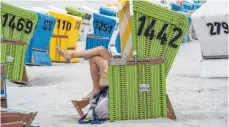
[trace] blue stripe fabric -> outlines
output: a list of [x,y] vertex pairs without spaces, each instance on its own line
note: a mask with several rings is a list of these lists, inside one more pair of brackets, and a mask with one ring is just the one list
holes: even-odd
[[89,49],[96,48],[94,47],[102,46],[107,49],[108,49],[109,41],[108,39],[103,39],[95,38],[87,37],[86,40],[87,44],[86,42],[86,50]]
[[171,3],[170,6],[171,4],[171,9],[175,11],[183,11],[183,7],[175,3]]
[[36,62],[36,64],[42,65],[46,65],[51,66],[52,64],[50,60],[50,57],[48,52],[37,51],[33,51],[33,55],[34,59]]
[[182,6],[183,6],[185,12],[193,10],[193,4],[186,2],[182,2]]
[[102,7],[101,6],[99,10],[100,14],[101,14],[109,16],[115,16],[115,11],[112,10],[107,8]]
[[116,39],[116,41],[115,46],[118,53],[121,53],[121,46],[120,35],[118,35]]

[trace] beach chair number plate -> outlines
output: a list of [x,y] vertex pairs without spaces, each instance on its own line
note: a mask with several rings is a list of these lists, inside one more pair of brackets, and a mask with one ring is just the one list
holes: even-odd
[[[7,14],[6,12],[3,16],[3,25],[2,23],[3,27],[4,27],[8,25],[9,27],[10,28],[13,30],[16,28],[16,30],[20,32],[20,31],[25,30],[23,31],[27,34],[31,33],[31,32],[33,28],[33,22],[29,20],[26,21],[26,20],[22,18],[16,19],[16,16],[15,15],[9,16],[8,12]],[[8,24],[7,23],[8,21]]]
[[14,58],[11,56],[7,56],[6,59],[7,62],[13,62]]
[[105,32],[107,32],[107,30],[110,34],[111,33],[113,26],[111,25],[109,25],[101,21],[95,21],[96,25],[96,27],[95,28],[99,30],[101,30]]
[[139,87],[139,91],[142,92],[149,92],[150,88],[150,84],[140,84]]
[[84,18],[84,19],[89,20],[91,19],[91,15],[87,14],[86,14]]
[[[161,41],[161,45],[165,45],[167,42],[166,29],[167,29],[169,24],[164,24],[161,29],[157,35],[155,35],[155,30],[153,30],[153,28],[156,24],[157,23],[156,19],[152,19],[151,23],[150,24],[145,30],[144,33],[143,31],[145,24],[146,20],[146,16],[141,16],[143,17],[140,17],[138,21],[140,21],[140,24],[137,35],[140,36],[143,34],[144,34],[145,37],[149,37],[149,40],[152,40],[155,36],[156,38],[157,39]],[[168,43],[169,46],[173,48],[178,48],[178,45],[173,44],[176,42],[174,41],[176,41],[182,36],[183,32],[180,28],[176,27],[174,27],[173,30],[173,32],[177,33]]]
[[46,20],[44,21],[43,30],[47,30],[51,31],[52,26],[53,22],[49,20]]
[[[73,25],[69,22],[64,20],[60,20],[61,19],[57,20],[57,23],[58,23],[58,30],[60,28],[61,23],[64,24],[62,25],[62,30],[67,30],[67,31],[70,31],[71,30],[71,25]],[[61,21],[63,21],[61,22]]]
[[[63,20],[62,22],[63,26],[62,24],[62,30],[65,30],[70,31],[71,29],[72,24],[68,21]],[[77,22],[75,28],[75,29],[79,29],[81,24],[80,22]],[[57,20],[58,26],[58,30],[60,28],[61,20],[59,20],[61,19]]]
[[80,29],[81,22],[76,22],[75,29],[79,29],[78,30]]
[[224,30],[224,33],[228,34],[228,24],[225,22],[219,23],[221,22],[215,22],[213,23],[207,23],[206,26],[209,27],[210,27],[210,35],[213,35],[211,36],[215,35],[219,35],[220,33],[221,27],[221,25]]

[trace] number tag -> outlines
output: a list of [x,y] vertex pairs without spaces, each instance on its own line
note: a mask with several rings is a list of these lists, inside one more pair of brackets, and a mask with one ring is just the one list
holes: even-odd
[[49,20],[45,20],[44,23],[43,28],[44,32],[46,30],[51,31],[52,26],[53,22]]
[[78,29],[79,31],[81,24],[81,22],[76,22],[75,29]]
[[7,62],[13,62],[14,58],[11,56],[7,56],[6,59]]
[[3,15],[3,27],[6,27],[7,26],[13,30],[15,29],[20,32],[20,31],[24,31],[26,34],[30,34],[32,32],[33,26],[33,22],[29,20],[26,21],[25,19],[21,18],[20,17],[17,21],[16,18],[16,16],[15,15],[9,16],[9,14],[7,13]]
[[139,87],[139,91],[142,92],[149,92],[150,90],[150,84],[140,84]]
[[93,22],[95,23],[95,29],[99,29],[97,30],[102,31],[110,33],[112,32],[113,26],[111,25],[109,25],[101,21],[97,21]]
[[221,27],[221,25],[224,30],[222,31],[226,34],[228,34],[228,24],[225,22],[215,22],[213,23],[207,23],[206,26],[209,27],[210,27],[210,35],[212,36],[216,35],[220,35]]
[[140,25],[138,31],[137,30],[137,35],[140,36],[144,33],[144,36],[148,38],[149,38],[150,41],[154,39],[156,37],[156,39],[160,40],[161,41],[161,45],[164,45],[168,43],[169,46],[173,48],[177,48],[179,46],[174,44],[181,36],[182,36],[183,32],[180,28],[176,27],[173,28],[173,32],[176,33],[177,33],[172,39],[168,41],[167,36],[166,29],[168,28],[169,24],[164,24],[161,28],[161,29],[157,35],[156,36],[155,31],[154,28],[157,22],[156,19],[152,19],[151,22],[144,31],[144,27],[146,26],[145,24],[146,20],[146,16],[142,15],[144,16],[140,17],[138,21],[140,21]]
[[87,20],[90,20],[91,19],[91,15],[87,14],[86,14],[84,18]]
[[60,27],[62,22],[62,30],[70,31],[71,29],[72,24],[68,21],[58,19],[57,22],[57,26],[59,30]]

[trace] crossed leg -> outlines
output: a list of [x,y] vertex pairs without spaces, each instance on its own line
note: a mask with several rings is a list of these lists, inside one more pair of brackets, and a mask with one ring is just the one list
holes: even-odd
[[105,71],[106,74],[107,72],[108,71],[104,69],[107,68],[103,66],[107,66],[107,60],[111,58],[111,56],[109,52],[103,47],[98,47],[84,51],[80,52],[71,52],[65,51],[61,49],[59,48],[61,47],[56,47],[58,53],[62,56],[67,60],[69,60],[73,58],[89,58],[90,70],[91,76],[93,83],[93,88],[92,92],[91,92],[85,97],[82,99],[90,99],[94,94],[95,93],[99,92],[100,88],[99,83],[100,75],[99,73],[103,71]]
[[56,48],[58,53],[62,56],[67,60],[69,60],[73,58],[87,58],[89,59],[95,56],[98,56],[104,59],[105,60],[107,60],[111,58],[111,56],[109,52],[103,47],[101,46],[91,49],[79,52],[70,52],[60,49],[61,48],[57,46]]

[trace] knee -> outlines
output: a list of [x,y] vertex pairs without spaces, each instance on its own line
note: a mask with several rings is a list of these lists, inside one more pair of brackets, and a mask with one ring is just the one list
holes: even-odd
[[93,56],[95,57],[91,57],[89,60],[89,63],[94,63],[96,60],[98,56]]
[[93,57],[89,59],[89,63],[93,63],[94,61],[94,57]]
[[107,51],[107,49],[102,46],[98,46],[97,48],[102,52]]

